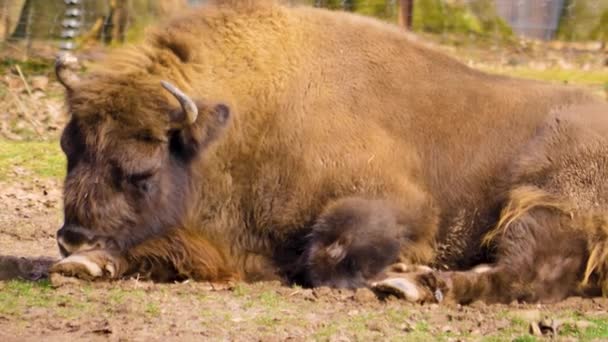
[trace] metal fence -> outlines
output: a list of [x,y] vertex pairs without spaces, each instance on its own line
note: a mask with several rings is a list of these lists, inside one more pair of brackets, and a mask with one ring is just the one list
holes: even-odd
[[62,37],[62,31],[67,28],[76,29],[77,33],[81,29],[91,25],[95,18],[108,12],[108,7],[102,2],[98,2],[83,0],[28,0],[21,1],[20,12],[17,16],[12,16],[17,18],[16,22],[7,24],[10,28],[7,33],[8,39],[16,40],[27,39],[57,39]]
[[547,40],[554,38],[557,30],[560,18],[564,11],[565,0],[537,0],[533,1],[515,0],[495,0],[498,14],[507,21],[516,33],[529,37]]
[[[110,31],[113,24],[111,19],[112,13],[109,0],[4,0],[0,0],[0,21],[3,25],[4,31],[4,37],[0,36],[0,40],[13,41],[48,40],[56,40],[63,49],[70,49],[74,47],[74,39],[80,37],[92,29],[102,20],[99,40],[106,40],[104,36]],[[153,8],[154,0],[139,1],[139,6],[135,6],[133,1],[128,1],[130,17],[128,24],[131,25],[135,22],[154,20],[155,12]],[[191,6],[197,5],[205,2],[207,0],[187,0],[183,2]],[[140,5],[146,3],[152,4],[150,6]]]

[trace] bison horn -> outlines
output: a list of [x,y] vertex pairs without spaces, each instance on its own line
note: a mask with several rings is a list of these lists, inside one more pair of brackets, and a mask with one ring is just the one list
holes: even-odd
[[75,71],[78,69],[78,59],[73,55],[69,53],[62,53],[57,56],[55,63],[55,72],[58,80],[66,89],[71,90],[81,81]]
[[178,100],[185,114],[188,124],[192,124],[196,121],[198,114],[198,109],[196,105],[193,100],[176,87],[168,82],[164,81],[161,81],[161,85]]

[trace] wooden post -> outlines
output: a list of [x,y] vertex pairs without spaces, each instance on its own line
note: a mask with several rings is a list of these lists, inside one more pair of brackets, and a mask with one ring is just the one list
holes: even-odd
[[0,41],[4,41],[8,38],[11,31],[11,19],[15,19],[10,16],[9,5],[9,0],[0,0]]
[[102,34],[102,41],[107,44],[113,43],[122,43],[124,42],[129,16],[129,0],[109,0],[109,6],[110,10],[108,15],[105,19]]
[[407,29],[410,30],[412,26],[413,8],[413,4],[414,0],[397,0],[398,18],[398,25]]

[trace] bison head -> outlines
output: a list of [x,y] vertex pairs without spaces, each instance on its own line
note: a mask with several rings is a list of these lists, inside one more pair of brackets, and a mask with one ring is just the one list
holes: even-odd
[[64,225],[57,232],[58,245],[63,256],[86,249],[103,248],[121,251],[174,227],[184,224],[192,203],[193,174],[199,169],[194,167],[211,144],[219,137],[230,120],[230,111],[227,105],[194,101],[173,85],[145,73],[138,74],[98,73],[81,80],[71,68],[76,61],[68,55],[59,57],[56,67],[57,77],[65,87],[68,105],[71,117],[61,136],[61,147],[67,158],[67,174],[64,186]]

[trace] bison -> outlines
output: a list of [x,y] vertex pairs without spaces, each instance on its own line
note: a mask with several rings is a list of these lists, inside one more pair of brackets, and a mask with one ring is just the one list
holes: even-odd
[[357,15],[263,1],[221,1],[182,15],[150,31],[144,43],[115,51],[85,77],[79,76],[69,55],[59,57],[56,72],[65,89],[70,119],[61,136],[61,146],[68,160],[64,191],[64,224],[56,236],[63,259],[51,267],[52,274],[99,280],[138,275],[157,282],[189,279],[214,282],[276,280],[308,286],[370,287],[381,292],[391,291],[412,301],[551,302],[573,295],[595,296],[608,293],[608,104],[577,88],[485,74],[417,42],[396,27]]

